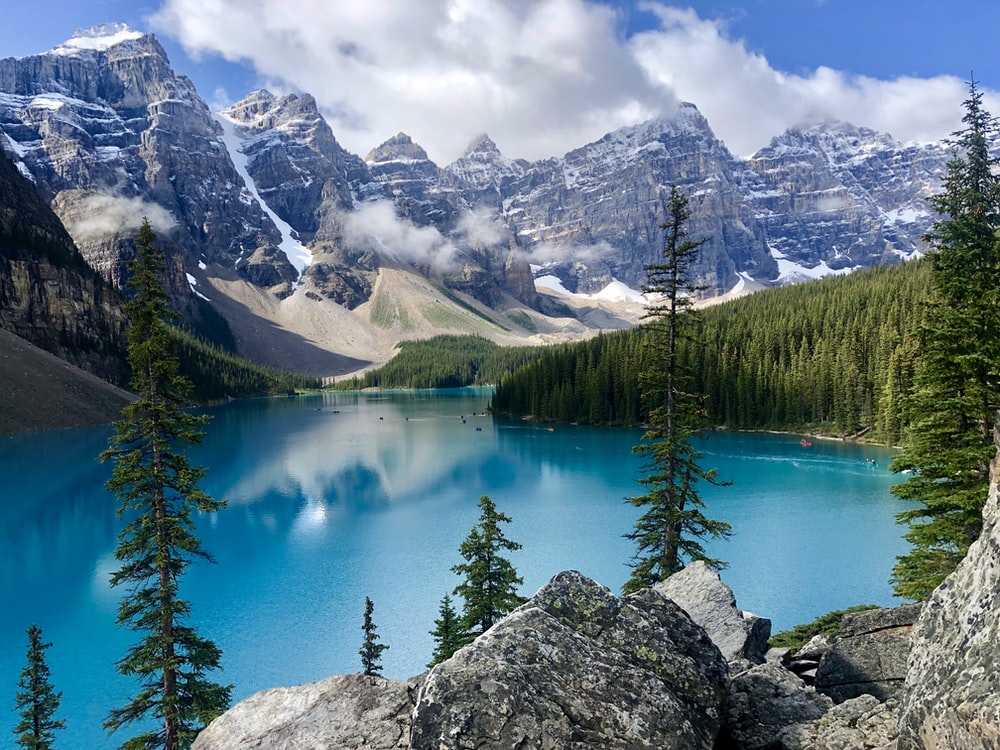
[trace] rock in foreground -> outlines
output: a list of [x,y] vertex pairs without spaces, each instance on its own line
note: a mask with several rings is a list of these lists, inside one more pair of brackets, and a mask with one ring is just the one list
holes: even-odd
[[429,673],[417,699],[411,742],[415,750],[474,748],[481,750],[521,748],[555,749],[664,747],[673,750],[712,748],[719,730],[729,671],[721,654],[708,637],[678,606],[650,588],[620,599],[604,587],[575,572],[563,572],[541,589],[529,602]]
[[300,750],[395,750],[408,747],[411,716],[417,686],[414,682],[388,680],[353,674],[335,676],[318,682],[294,687],[269,689],[250,696],[213,721],[195,740],[191,750],[286,750],[293,748]]
[[764,664],[771,628],[770,620],[739,610],[732,590],[723,582],[718,574],[702,561],[696,561],[656,585],[654,589],[683,608],[697,624],[703,627],[720,650],[735,672],[754,664]]
[[869,693],[882,701],[899,697],[907,671],[907,662],[910,650],[912,627],[920,612],[921,604],[911,604],[894,608],[871,609],[843,615],[837,640],[823,656],[815,677],[815,685],[818,690],[828,695],[837,703]]
[[984,526],[980,537],[970,548],[964,562],[930,595],[913,629],[912,649],[900,711],[898,750],[945,748],[952,750],[981,750],[1000,747],[1000,493],[997,482],[999,472],[995,460],[990,491],[984,510]]

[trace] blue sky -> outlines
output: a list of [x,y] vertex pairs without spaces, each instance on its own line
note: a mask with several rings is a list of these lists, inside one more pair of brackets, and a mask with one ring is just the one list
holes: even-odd
[[116,20],[156,34],[178,70],[192,78],[202,96],[218,109],[260,86],[282,93],[307,91],[315,96],[341,143],[359,155],[399,131],[409,133],[441,165],[453,160],[479,133],[488,132],[506,156],[530,158],[559,155],[612,129],[673,111],[678,101],[694,101],[718,135],[738,155],[748,155],[789,126],[825,119],[840,119],[888,132],[902,140],[940,139],[958,126],[966,80],[972,71],[987,91],[987,108],[1000,115],[1000,72],[995,45],[1000,23],[1000,2],[981,0],[703,0],[682,4],[644,0],[157,0],[36,0],[8,5],[0,31],[0,56],[23,56],[53,48],[79,28]]

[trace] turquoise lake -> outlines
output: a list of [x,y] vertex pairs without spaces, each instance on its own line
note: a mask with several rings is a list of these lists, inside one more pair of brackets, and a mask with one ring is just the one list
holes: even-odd
[[[204,443],[190,452],[192,462],[209,470],[202,488],[229,503],[224,511],[198,519],[198,534],[218,564],[196,563],[182,584],[201,634],[216,641],[224,653],[220,681],[233,683],[236,701],[263,688],[318,680],[333,674],[359,671],[364,599],[371,596],[379,636],[391,648],[382,655],[385,677],[404,678],[422,672],[433,648],[431,631],[441,597],[459,582],[449,568],[460,561],[457,548],[477,520],[479,495],[488,494],[513,521],[504,532],[524,548],[510,555],[529,595],[562,569],[576,569],[618,592],[628,575],[633,544],[624,538],[638,514],[624,499],[640,491],[641,459],[630,454],[640,430],[535,425],[496,420],[486,414],[489,390],[469,389],[452,392],[346,393],[237,402],[212,409]],[[133,636],[114,625],[119,592],[108,587],[117,535],[116,500],[102,488],[110,469],[95,460],[107,443],[110,427],[0,438],[0,747],[13,742],[14,692],[25,659],[27,626],[36,623],[52,646],[46,653],[68,726],[55,741],[64,750],[114,748],[131,734],[105,735],[101,720],[135,689],[113,669]],[[731,563],[721,576],[734,589],[740,607],[772,619],[775,632],[854,603],[895,604],[888,580],[895,557],[907,549],[894,515],[906,507],[888,491],[899,478],[888,471],[889,450],[820,440],[805,448],[796,436],[718,432],[699,442],[705,467],[717,467],[728,487],[702,486],[708,516],[732,523],[732,539],[708,543],[709,552]]]

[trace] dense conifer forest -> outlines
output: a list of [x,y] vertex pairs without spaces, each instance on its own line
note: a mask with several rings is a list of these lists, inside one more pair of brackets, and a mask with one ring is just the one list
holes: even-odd
[[[892,444],[901,438],[900,400],[913,378],[912,344],[910,337],[928,291],[929,275],[925,262],[919,261],[767,290],[701,311],[696,340],[682,342],[681,358],[695,373],[694,391],[706,394],[709,424],[736,429],[798,429],[838,435],[860,435]],[[596,424],[644,424],[648,414],[641,400],[637,375],[648,355],[642,326],[634,329],[602,335],[585,342],[552,348],[500,382],[492,401],[493,412],[508,416]]]
[[251,397],[284,394],[305,389],[319,389],[322,384],[320,379],[289,373],[279,372],[257,365],[206,342],[187,331],[177,328],[171,328],[180,365],[180,373],[193,384],[192,398],[195,402],[203,403],[231,398]]
[[339,389],[384,388],[419,389],[464,387],[474,385],[495,385],[506,375],[543,354],[545,350],[536,346],[503,347],[480,336],[441,335],[426,340],[401,342],[397,346],[399,353],[385,365],[361,376],[339,382],[335,387]]

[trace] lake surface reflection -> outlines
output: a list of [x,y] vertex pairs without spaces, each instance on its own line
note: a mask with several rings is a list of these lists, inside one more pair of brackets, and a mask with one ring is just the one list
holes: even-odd
[[[386,677],[402,678],[421,672],[433,649],[430,633],[441,596],[455,588],[459,545],[477,519],[479,496],[488,493],[513,520],[505,532],[524,547],[511,555],[528,596],[560,570],[576,569],[617,591],[627,577],[632,544],[620,536],[631,529],[637,512],[623,500],[639,491],[640,459],[630,453],[641,432],[628,429],[536,426],[495,420],[485,414],[489,391],[470,389],[452,392],[348,393],[237,402],[213,409],[204,444],[192,451],[191,462],[209,469],[203,488],[230,503],[223,512],[199,519],[199,534],[218,565],[196,564],[182,584],[201,633],[224,649],[222,680],[234,683],[236,700],[263,688],[304,682],[359,669],[364,597],[373,599]],[[115,500],[102,489],[110,468],[95,461],[111,433],[105,428],[55,432],[0,439],[0,543],[4,552],[0,578],[0,694],[12,709],[18,674],[24,665],[27,625],[37,623],[52,646],[47,654],[68,727],[56,740],[66,750],[115,747],[128,735],[107,738],[99,723],[134,687],[113,672],[131,637],[114,625],[119,593],[107,587],[118,529]],[[820,441],[805,449],[794,436],[714,433],[703,442],[704,463],[734,485],[702,488],[709,515],[732,523],[733,539],[708,545],[711,553],[731,562],[722,578],[733,588],[741,607],[772,618],[776,631],[856,603],[894,604],[887,580],[895,557],[906,549],[893,518],[904,506],[889,494],[888,450]],[[0,736],[10,739],[15,713],[0,709]]]

